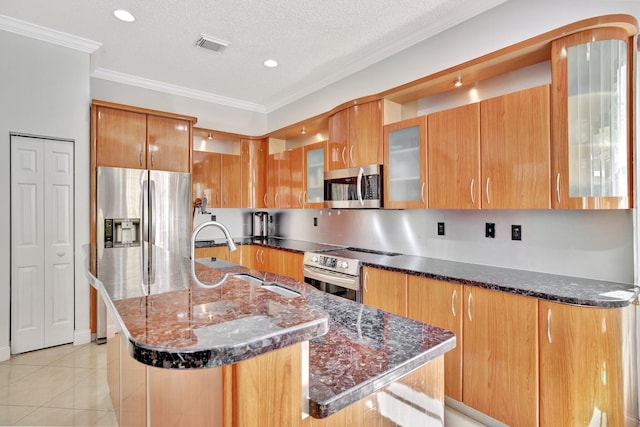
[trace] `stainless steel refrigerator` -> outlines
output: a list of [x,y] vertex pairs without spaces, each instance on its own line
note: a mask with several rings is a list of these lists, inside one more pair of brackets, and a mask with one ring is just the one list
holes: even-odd
[[[123,255],[122,250],[140,246],[141,256],[140,272],[144,275],[149,270],[141,265],[150,262],[149,254],[142,253],[146,242],[183,256],[188,257],[190,253],[191,213],[191,175],[187,173],[107,167],[97,167],[96,205],[96,239],[98,260],[105,256],[117,258]],[[99,298],[97,305],[97,328],[96,339],[99,344],[106,341],[106,316],[104,304]],[[98,278],[114,272],[101,272],[99,267],[96,272]],[[142,275],[140,280],[146,282],[151,279]]]

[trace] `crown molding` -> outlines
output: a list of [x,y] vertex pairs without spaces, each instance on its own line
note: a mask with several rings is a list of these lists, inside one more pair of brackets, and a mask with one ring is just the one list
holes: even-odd
[[87,53],[93,53],[102,46],[102,43],[79,37],[13,18],[4,15],[0,15],[0,30],[6,31],[20,35],[62,46],[70,48]]
[[192,89],[131,75],[102,68],[98,68],[92,72],[91,77],[148,89],[199,100],[226,106],[255,112],[265,114],[267,113],[265,106],[258,104],[213,94],[208,92]]

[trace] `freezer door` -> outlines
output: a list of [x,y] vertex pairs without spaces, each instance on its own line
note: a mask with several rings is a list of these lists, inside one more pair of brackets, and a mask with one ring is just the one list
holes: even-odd
[[96,203],[97,211],[96,226],[98,250],[101,252],[104,248],[105,238],[105,219],[139,219],[142,225],[144,212],[141,187],[146,178],[147,170],[106,167],[97,167],[97,180]]
[[191,217],[191,175],[187,173],[182,173],[150,170],[149,175],[148,197],[149,201],[149,242],[171,252],[187,257],[190,253]]

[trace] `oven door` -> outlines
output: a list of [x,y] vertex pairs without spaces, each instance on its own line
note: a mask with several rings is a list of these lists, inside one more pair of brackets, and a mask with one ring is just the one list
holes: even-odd
[[330,271],[311,266],[303,265],[304,282],[309,284],[322,291],[354,301],[362,302],[362,296],[360,286],[360,276],[353,276]]

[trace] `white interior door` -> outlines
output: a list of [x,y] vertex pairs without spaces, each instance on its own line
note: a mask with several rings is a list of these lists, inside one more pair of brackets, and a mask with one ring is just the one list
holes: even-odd
[[73,142],[11,135],[11,324],[11,350],[13,354],[66,343],[73,341],[74,316],[74,279],[73,210],[74,180]]

